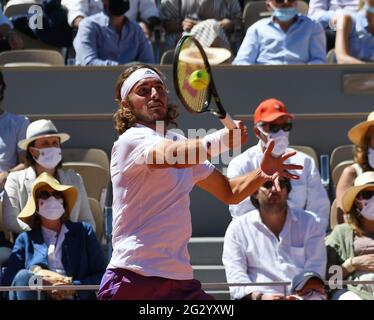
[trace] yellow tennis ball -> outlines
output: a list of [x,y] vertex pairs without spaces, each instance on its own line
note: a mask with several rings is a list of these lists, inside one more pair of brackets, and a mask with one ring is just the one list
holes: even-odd
[[204,70],[200,69],[201,70],[195,70],[190,76],[188,80],[190,86],[196,90],[202,90],[208,87],[210,80],[210,76],[208,72]]

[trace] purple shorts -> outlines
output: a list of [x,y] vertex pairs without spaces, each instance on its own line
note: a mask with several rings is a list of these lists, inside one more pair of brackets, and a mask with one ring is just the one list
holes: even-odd
[[193,279],[189,280],[176,280],[151,276],[149,277],[140,275],[131,271],[124,269],[117,268],[115,269],[107,269],[101,281],[98,297],[101,300],[214,300],[214,298],[206,293],[201,288],[201,283],[197,280]]

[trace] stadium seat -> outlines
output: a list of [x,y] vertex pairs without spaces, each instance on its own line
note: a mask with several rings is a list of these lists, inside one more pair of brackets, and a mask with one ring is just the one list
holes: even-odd
[[339,224],[338,219],[338,217],[337,202],[335,198],[331,206],[330,215],[330,228],[332,231],[334,227],[338,224]]
[[330,165],[331,173],[334,169],[336,165],[337,166],[340,163],[347,160],[353,160],[354,145],[350,144],[352,145],[342,145],[335,148],[333,150],[331,154],[330,161]]
[[350,166],[355,162],[352,160],[347,160],[341,162],[335,166],[332,172],[332,179],[334,188],[336,188],[338,182],[342,173],[346,167]]
[[103,192],[105,192],[109,182],[109,175],[107,171],[101,166],[93,163],[87,162],[63,162],[63,169],[66,170],[72,169],[81,175],[87,192],[88,197],[94,198],[101,203],[102,196]]
[[15,242],[14,241],[12,233],[6,230],[3,223],[3,216],[2,207],[2,203],[0,200],[0,232],[3,232],[6,239],[11,242]]
[[295,149],[296,150],[304,153],[312,157],[314,161],[317,168],[319,167],[319,163],[317,154],[315,150],[312,147],[300,145],[291,145],[290,147]]
[[64,57],[59,52],[54,50],[34,49],[25,49],[23,50],[17,50],[5,51],[0,53],[0,65],[6,67],[29,66],[64,66]]
[[174,51],[174,49],[170,49],[172,50],[168,50],[163,53],[160,61],[160,65],[171,64],[173,63]]
[[38,5],[40,1],[32,0],[9,0],[4,7],[4,15],[8,17],[12,17],[14,16],[27,14],[29,9],[32,5]]
[[97,199],[89,197],[90,198],[88,198],[91,211],[95,220],[96,228],[96,235],[100,242],[102,238],[104,230],[104,221],[103,210],[100,205],[100,204]]
[[326,56],[326,60],[327,64],[335,64],[337,63],[335,55],[335,49],[330,49],[332,50],[329,50]]
[[87,162],[96,164],[102,167],[107,171],[109,176],[109,159],[105,151],[100,149],[94,148],[62,148],[62,156],[64,161],[73,162]]
[[[247,28],[257,21],[263,18],[271,16],[271,12],[267,9],[266,1],[256,1],[252,2],[252,1],[246,4],[243,11],[243,21],[244,29],[247,30]],[[298,1],[297,4],[297,10],[303,14],[307,15],[307,14],[309,7],[307,3],[303,1]]]

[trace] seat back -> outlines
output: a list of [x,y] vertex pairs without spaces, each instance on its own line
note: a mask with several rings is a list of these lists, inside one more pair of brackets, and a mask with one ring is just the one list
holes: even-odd
[[336,188],[338,182],[342,173],[346,167],[350,166],[355,162],[352,160],[345,160],[347,161],[343,161],[335,166],[332,172],[332,179],[334,188]]
[[331,49],[327,52],[326,59],[327,64],[335,64],[337,63],[335,55],[335,49],[333,49],[335,48]]
[[41,66],[64,66],[64,58],[60,52],[54,50],[32,49],[25,49],[23,50],[17,50],[5,51],[0,53],[0,65],[7,66],[28,66],[32,65]]
[[104,230],[104,220],[103,209],[102,209],[98,200],[90,197],[88,198],[91,211],[95,220],[96,228],[96,234],[99,241],[102,239]]
[[338,223],[339,225],[338,218],[338,214],[337,201],[335,198],[331,206],[330,215],[330,225],[331,231]]
[[336,166],[340,163],[344,161],[351,160],[353,160],[354,146],[353,144],[349,145],[342,145],[335,148],[333,150],[331,154],[330,161],[330,168],[332,172]]
[[109,174],[104,168],[99,165],[93,163],[85,162],[64,162],[62,167],[65,171],[71,169],[75,171],[80,174],[83,180],[87,193],[88,197],[94,198],[100,202],[102,197],[102,193],[106,190],[109,182]]
[[24,15],[28,14],[28,12],[29,8],[33,5],[38,5],[39,3],[38,1],[34,0],[9,0],[4,7],[4,15],[8,17],[11,17],[19,15]]
[[174,53],[174,49],[170,49],[172,50],[168,50],[163,53],[160,61],[160,65],[171,64],[173,63]]
[[[244,28],[245,30],[254,23],[259,20],[263,18],[271,16],[272,14],[267,8],[266,1],[251,1],[246,4],[243,11],[243,22]],[[301,13],[305,15],[307,15],[309,7],[307,3],[303,1],[298,1],[297,4],[297,10]]]
[[319,168],[319,162],[318,157],[316,152],[313,148],[309,146],[297,145],[292,145],[289,147],[296,149],[294,150],[300,151],[312,157],[314,161],[317,168]]

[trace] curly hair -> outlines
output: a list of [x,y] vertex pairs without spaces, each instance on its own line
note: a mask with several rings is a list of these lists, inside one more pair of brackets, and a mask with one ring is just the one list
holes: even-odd
[[352,228],[354,232],[354,234],[358,236],[362,236],[364,233],[361,216],[359,211],[355,202],[354,202],[351,209],[347,214],[347,222]]
[[369,171],[373,171],[374,169],[370,165],[368,161],[368,150],[371,144],[371,137],[373,133],[374,135],[374,126],[371,126],[367,131],[363,140],[363,144],[361,145],[357,145],[355,146],[354,155],[354,161],[360,165],[360,166],[363,170],[363,172]]
[[[156,68],[146,64],[136,64],[127,68],[122,72],[117,81],[115,88],[115,100],[118,105],[118,110],[114,114],[113,118],[115,123],[115,128],[119,136],[136,123],[137,119],[135,115],[128,109],[123,108],[121,104],[122,99],[121,96],[121,88],[124,81],[135,71],[141,68],[148,68],[154,71],[159,75],[161,79],[165,79],[164,78],[163,74]],[[178,116],[177,108],[175,104],[168,103],[167,110],[167,115],[165,121],[165,127],[167,127],[171,124],[177,126],[175,120]]]

